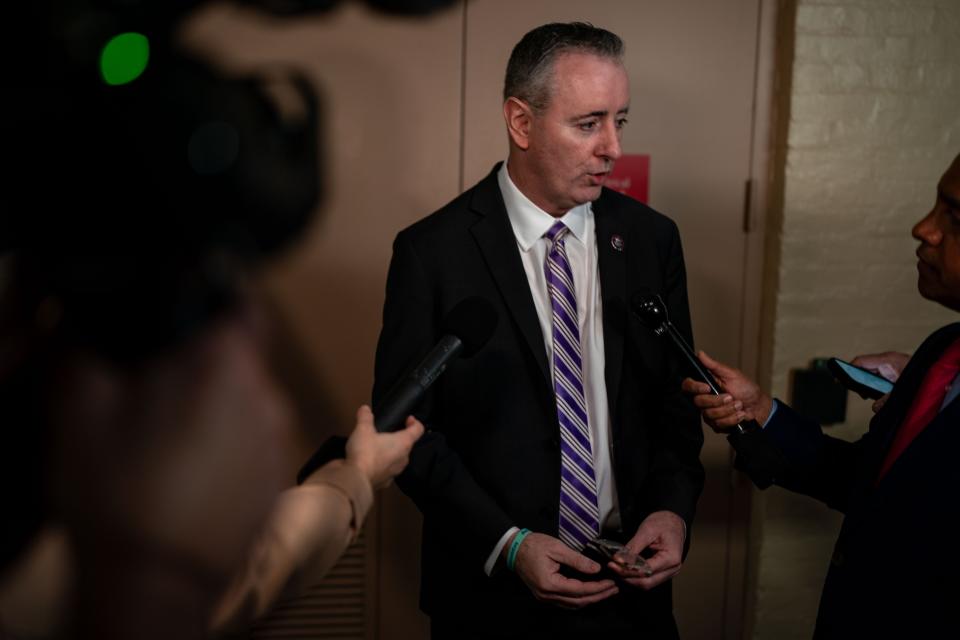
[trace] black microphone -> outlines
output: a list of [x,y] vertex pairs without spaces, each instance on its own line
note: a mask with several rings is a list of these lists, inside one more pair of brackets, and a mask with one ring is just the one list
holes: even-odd
[[[420,401],[427,390],[446,369],[450,362],[457,357],[469,357],[481,349],[493,335],[498,322],[498,314],[489,301],[480,297],[469,297],[462,300],[449,311],[441,322],[441,338],[420,362],[398,381],[373,409],[376,430],[380,432],[396,431],[404,427],[406,418]],[[333,435],[311,457],[298,472],[297,483],[301,484],[311,473],[330,460],[345,457],[346,438]]]
[[[767,440],[757,421],[749,420],[738,424],[732,433],[728,434],[727,439],[737,452],[734,467],[746,473],[761,490],[766,488],[788,473],[789,465],[783,453]],[[720,395],[721,391],[718,383],[695,354],[693,350],[669,320],[665,304],[659,295],[644,291],[633,294],[630,304],[632,313],[644,324],[650,328],[659,336],[667,335],[675,348],[682,353],[684,357],[696,372],[698,377],[709,386],[715,395]]]
[[[697,377],[708,385],[714,395],[721,395],[720,386],[696,355],[693,350],[669,319],[665,304],[659,294],[655,294],[641,291],[634,294],[631,298],[630,305],[632,313],[645,325],[653,330],[656,335],[661,337],[667,336],[676,350],[680,352],[696,373]],[[759,426],[753,419],[736,425],[735,431],[740,434],[749,433],[759,430]]]
[[446,368],[449,363],[458,356],[469,357],[483,347],[493,334],[498,320],[497,312],[488,301],[479,297],[469,297],[458,303],[444,318],[441,324],[441,338],[420,363],[399,380],[373,409],[375,417],[375,425],[378,431],[392,431],[402,428],[407,417],[426,391]]

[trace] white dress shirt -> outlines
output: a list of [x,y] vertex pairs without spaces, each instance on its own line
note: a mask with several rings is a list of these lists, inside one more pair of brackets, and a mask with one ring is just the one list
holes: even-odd
[[[594,216],[591,203],[574,207],[560,218],[571,231],[563,240],[573,276],[581,341],[584,392],[587,410],[597,488],[601,528],[619,528],[619,512],[612,468],[609,431],[609,412],[604,371],[605,363],[601,298]],[[552,335],[553,315],[544,266],[551,242],[544,236],[557,219],[536,206],[513,184],[505,162],[498,173],[499,185],[521,257],[539,320],[552,377]],[[485,564],[485,572],[490,575],[506,542],[518,529],[513,527],[504,533]]]

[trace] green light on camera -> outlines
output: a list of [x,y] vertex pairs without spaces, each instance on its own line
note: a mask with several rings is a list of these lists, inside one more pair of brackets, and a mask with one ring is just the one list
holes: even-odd
[[100,71],[104,81],[109,85],[122,85],[131,82],[140,76],[146,68],[149,57],[149,42],[145,35],[133,32],[128,32],[113,37],[104,47],[100,56]]

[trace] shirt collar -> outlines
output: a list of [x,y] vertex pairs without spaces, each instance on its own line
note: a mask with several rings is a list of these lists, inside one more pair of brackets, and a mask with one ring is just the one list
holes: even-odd
[[[526,252],[547,232],[557,219],[541,209],[526,197],[513,182],[509,175],[506,162],[504,162],[497,175],[499,185],[515,236],[521,249]],[[570,233],[582,243],[586,243],[587,216],[592,214],[591,203],[584,203],[573,208],[559,218],[570,229]]]

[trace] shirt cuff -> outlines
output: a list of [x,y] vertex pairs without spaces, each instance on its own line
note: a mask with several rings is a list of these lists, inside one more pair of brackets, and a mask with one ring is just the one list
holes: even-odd
[[519,528],[514,526],[506,531],[495,546],[484,565],[484,571],[488,577],[491,576],[494,568],[503,548],[507,542],[515,533],[519,532]]
[[771,410],[767,418],[767,419],[761,427],[761,428],[765,428],[770,422],[773,418],[777,410],[779,405],[777,400],[773,398]]

